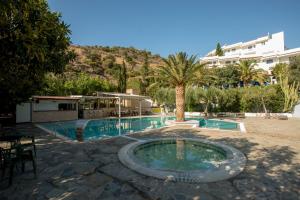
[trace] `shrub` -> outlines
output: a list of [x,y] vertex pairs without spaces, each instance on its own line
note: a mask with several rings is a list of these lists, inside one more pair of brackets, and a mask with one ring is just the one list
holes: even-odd
[[220,112],[240,112],[240,103],[241,95],[239,89],[225,89],[227,90],[223,90],[222,94],[219,99],[218,110]]
[[[245,88],[231,88],[222,90],[212,87],[205,89],[198,87],[190,87],[186,88],[186,110],[190,112],[200,111],[202,112],[206,110],[209,112],[265,112],[265,108],[269,112],[282,112],[284,105],[284,95],[279,85],[271,85],[269,86],[260,86]],[[158,103],[163,104],[175,104],[175,94],[174,89],[160,88],[155,93],[153,98],[157,100]]]
[[269,85],[271,86],[261,87],[257,87],[245,88],[241,89],[241,111],[246,112],[265,112],[263,105],[264,102],[266,108],[268,112],[282,112],[284,103],[284,98],[281,90],[279,86],[277,85]]

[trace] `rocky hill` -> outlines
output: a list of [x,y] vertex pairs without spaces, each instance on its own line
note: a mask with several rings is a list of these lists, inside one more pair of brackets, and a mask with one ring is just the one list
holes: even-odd
[[127,48],[125,47],[114,47],[92,46],[78,46],[72,45],[70,48],[75,52],[76,56],[75,60],[68,65],[66,69],[65,74],[70,75],[80,72],[84,72],[89,74],[93,76],[99,76],[108,79],[110,78],[109,70],[116,64],[122,64],[125,62],[127,69],[128,73],[138,71],[145,61],[146,56],[147,57],[150,68],[154,68],[163,65],[162,58],[158,55],[152,55],[152,53],[148,51],[143,50],[139,50],[132,47]]

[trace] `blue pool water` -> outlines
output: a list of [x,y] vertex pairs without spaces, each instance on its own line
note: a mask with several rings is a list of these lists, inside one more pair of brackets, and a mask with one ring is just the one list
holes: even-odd
[[[143,117],[141,118],[126,118],[116,119],[118,118],[110,119],[106,119],[90,120],[86,121],[82,120],[72,121],[59,122],[45,123],[39,124],[40,126],[63,136],[71,139],[76,141],[76,128],[80,124],[85,124],[83,134],[83,139],[86,140],[94,139],[98,139],[117,136],[140,131],[159,128],[166,126],[165,121],[168,119],[174,119],[174,117]],[[200,127],[210,128],[229,129],[237,129],[237,124],[233,122],[229,122],[214,120],[208,120],[200,118],[192,118],[193,120],[198,119]]]

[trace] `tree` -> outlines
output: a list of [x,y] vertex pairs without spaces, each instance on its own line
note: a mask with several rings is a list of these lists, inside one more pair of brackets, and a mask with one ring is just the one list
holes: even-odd
[[224,53],[220,44],[221,43],[217,43],[216,50],[215,51],[215,55],[218,56],[224,56]]
[[282,90],[284,94],[284,107],[283,112],[292,112],[295,106],[298,102],[299,100],[299,96],[298,92],[300,84],[300,83],[295,81],[291,84],[289,84],[289,77],[285,77],[285,78],[280,77],[279,80],[280,80],[279,82]]
[[44,84],[40,92],[41,95],[55,95],[66,95],[65,78],[62,74],[55,75],[54,73],[49,73],[45,75]]
[[118,65],[119,67],[119,72],[118,77],[119,75],[118,84],[118,91],[122,93],[126,93],[127,83],[127,71],[126,66],[124,60],[122,64],[123,65]]
[[256,71],[255,69],[256,73],[254,75],[253,80],[258,82],[260,85],[264,85],[265,82],[269,81],[269,77],[267,72],[265,70],[261,69],[257,69]]
[[73,76],[68,76],[68,77],[63,74],[60,74],[56,75],[52,73],[50,73],[46,75],[45,80],[45,84],[43,88],[39,93],[39,94],[44,95],[93,95],[95,92],[100,91],[114,91],[115,87],[107,81],[100,78],[96,76],[91,76],[88,74],[84,73],[80,73]]
[[240,71],[233,65],[229,65],[221,68],[214,68],[214,73],[216,77],[215,81],[216,85],[221,87],[224,88],[228,87],[233,86],[233,87],[238,85],[240,78]]
[[204,112],[207,117],[209,111],[209,107],[213,106],[211,105],[213,104],[218,104],[219,98],[221,95],[221,91],[218,89],[214,87],[210,87],[206,89],[198,88],[195,93],[195,99],[199,100],[197,101],[205,104],[205,107]]
[[74,58],[74,54],[68,50],[70,42],[68,25],[61,21],[60,15],[56,12],[51,12],[45,0],[7,0],[0,2],[0,92],[0,99],[1,111],[8,112],[13,112],[15,109],[15,105],[28,99],[32,95],[36,93],[43,85],[43,78],[47,72],[61,73],[72,58]]
[[137,63],[136,62],[132,57],[128,56],[128,54],[126,51],[124,54],[125,60],[131,67],[131,73],[133,71]]
[[240,98],[241,98],[240,102],[241,110],[244,112],[266,112],[264,113],[273,112],[282,112],[284,101],[283,103],[284,98],[281,90],[279,86],[277,85],[268,85],[270,86],[256,87],[244,88],[240,88]]
[[289,72],[289,79],[290,83],[293,83],[294,81],[300,83],[300,56],[295,56],[297,57],[293,57],[290,59],[289,70],[288,68]]
[[230,89],[222,90],[220,97],[219,95],[218,107],[218,111],[221,112],[240,112],[240,90],[237,88],[228,88]]
[[187,84],[192,83],[195,79],[195,73],[204,66],[198,62],[196,56],[193,55],[189,57],[186,53],[180,52],[174,55],[169,55],[167,59],[163,59],[165,65],[158,68],[156,72],[156,77],[158,78],[157,83],[161,83],[162,82],[172,88],[175,88],[176,96],[176,121],[184,121],[185,99],[185,88]]
[[129,80],[131,84],[135,82],[138,82],[138,88],[140,92],[140,94],[144,95],[148,95],[148,88],[150,85],[150,81],[151,77],[150,76],[151,72],[149,68],[148,55],[147,53],[144,53],[144,61],[142,66],[140,70],[138,71],[133,71],[135,72],[131,73],[131,76]]
[[258,92],[257,94],[259,99],[260,99],[263,109],[263,110],[265,113],[265,118],[270,118],[270,115],[268,114],[267,103],[268,99],[272,99],[269,97],[275,96],[273,95],[277,93],[276,92],[274,88],[270,87],[258,87]]
[[143,95],[147,95],[147,88],[148,88],[150,83],[149,82],[149,73],[150,73],[149,69],[148,54],[145,54],[144,62],[140,73],[140,93]]
[[240,73],[240,80],[243,81],[244,86],[248,86],[251,81],[254,80],[258,81],[261,83],[265,77],[264,75],[264,71],[262,70],[257,70],[255,69],[256,63],[254,60],[241,60],[237,65],[238,69]]
[[153,96],[154,98],[157,102],[157,103],[165,105],[171,105],[173,104],[174,106],[175,100],[175,92],[174,88],[168,88],[162,87],[157,89]]
[[277,81],[279,81],[279,78],[282,77],[282,78],[288,76],[288,65],[285,63],[278,63],[278,65],[277,63],[273,69],[272,68],[272,73],[276,78]]

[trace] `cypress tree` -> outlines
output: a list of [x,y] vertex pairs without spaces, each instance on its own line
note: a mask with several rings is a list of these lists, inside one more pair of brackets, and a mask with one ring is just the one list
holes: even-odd
[[219,42],[218,44],[217,42],[216,53],[214,53],[218,56],[224,56],[224,53]]

